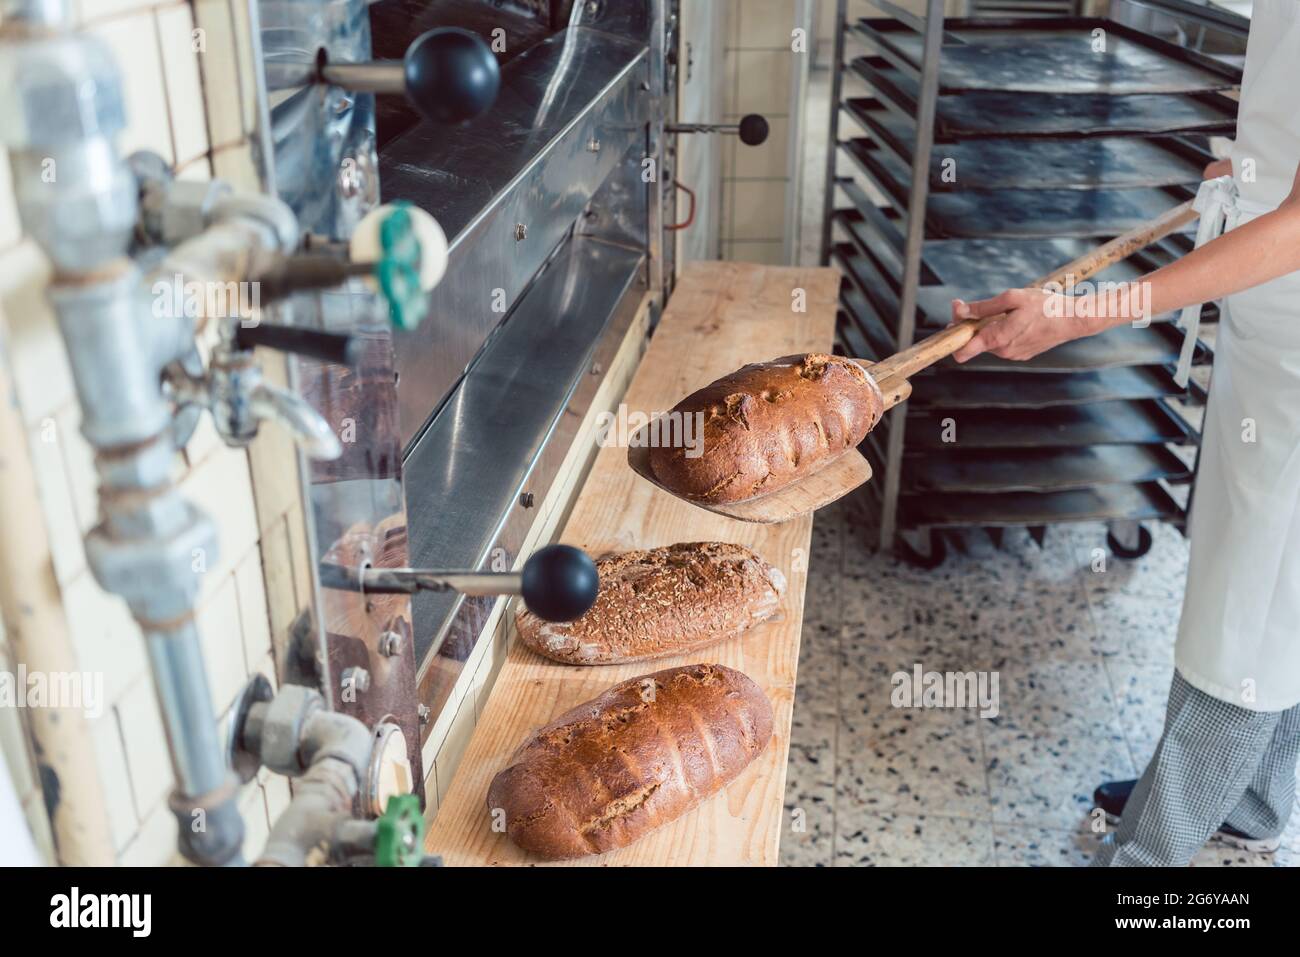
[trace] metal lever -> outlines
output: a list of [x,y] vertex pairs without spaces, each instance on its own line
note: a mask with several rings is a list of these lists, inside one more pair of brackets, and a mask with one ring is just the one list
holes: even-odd
[[234,334],[234,346],[242,352],[260,346],[308,357],[322,362],[352,366],[358,363],[364,349],[364,342],[359,337],[304,328],[263,323],[252,326],[240,326]]
[[495,101],[500,85],[500,68],[489,46],[473,32],[458,28],[438,28],[424,33],[413,42],[401,61],[373,61],[365,63],[323,63],[318,70],[322,82],[356,92],[386,94],[403,93],[411,105],[426,118],[441,123],[459,123],[467,121],[487,111]]
[[518,572],[456,571],[406,568],[350,567],[327,563],[320,564],[320,580],[322,587],[368,593],[412,594],[418,591],[454,591],[467,596],[522,595],[529,610],[547,621],[570,621],[583,615],[595,601],[599,584],[595,563],[582,550],[566,545],[550,545],[535,552]]
[[769,125],[766,119],[758,114],[747,114],[736,124],[679,124],[665,126],[665,131],[671,133],[714,133],[737,134],[744,145],[757,146],[765,142],[769,134]]

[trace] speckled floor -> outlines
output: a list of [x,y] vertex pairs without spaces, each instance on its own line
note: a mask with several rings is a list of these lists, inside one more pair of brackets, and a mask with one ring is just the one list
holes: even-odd
[[[1150,755],[1162,724],[1187,558],[1187,543],[1171,527],[1154,526],[1155,545],[1143,559],[1127,563],[1108,555],[1103,525],[1050,528],[1042,549],[1022,531],[1009,532],[1000,551],[981,533],[966,540],[966,554],[953,554],[935,571],[918,570],[868,548],[875,535],[854,503],[840,503],[816,516],[795,709],[781,856],[786,865],[1083,865],[1099,837],[1090,829],[1091,792],[1102,780],[1137,777]],[[890,706],[891,675],[920,665],[932,671],[997,671],[1001,713],[984,719],[971,709],[908,710]],[[1196,866],[1300,866],[1300,817],[1297,813],[1277,854],[1251,855],[1210,844],[1195,859]]]

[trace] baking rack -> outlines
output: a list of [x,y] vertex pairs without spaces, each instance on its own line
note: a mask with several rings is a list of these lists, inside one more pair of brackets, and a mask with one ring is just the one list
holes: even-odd
[[[871,4],[886,16],[850,18],[848,0],[838,0],[836,20],[822,261],[843,271],[836,345],[845,354],[878,360],[947,325],[951,298],[977,299],[1025,283],[1193,196],[1210,154],[1208,136],[1234,134],[1240,71],[1231,63],[1107,18],[1054,15],[1061,4],[998,2],[999,12],[1019,6],[1021,16],[945,18],[943,0],[927,0],[920,14],[883,0]],[[1145,553],[1153,538],[1142,522],[1163,521],[1184,529],[1195,478],[1199,433],[1182,409],[1204,406],[1208,392],[1194,381],[1181,388],[1173,379],[1184,333],[1165,315],[1144,328],[1125,327],[1064,345],[1022,364],[983,355],[961,367],[949,359],[916,378],[912,399],[868,436],[862,448],[878,478],[863,493],[880,518],[880,545],[923,565],[942,562],[946,529],[985,528],[997,542],[1006,527],[1026,527],[1041,545],[1048,524],[1106,521],[1112,552],[1127,558]],[[1101,273],[1095,280],[1127,281],[1172,261],[1193,247],[1191,231],[1173,235]],[[1206,23],[1185,0],[1126,0]],[[1247,21],[1214,14],[1209,25],[1244,42]],[[1213,350],[1198,339],[1193,365],[1210,364]]]

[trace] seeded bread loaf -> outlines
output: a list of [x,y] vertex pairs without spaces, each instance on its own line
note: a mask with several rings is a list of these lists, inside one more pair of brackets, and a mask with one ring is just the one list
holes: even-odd
[[847,358],[821,354],[804,354],[748,365],[688,396],[671,411],[680,415],[703,415],[702,454],[687,447],[658,446],[650,449],[649,461],[652,472],[663,485],[685,498],[719,504],[739,502],[770,493],[819,470],[839,455],[858,445],[883,414],[882,394],[863,368]]
[[743,673],[715,664],[699,664],[669,669],[617,684],[600,696],[569,711],[529,736],[490,785],[486,803],[493,814],[503,814],[506,834],[519,847],[547,859],[573,858],[622,848],[648,832],[677,818],[732,781],[767,745],[773,730],[772,707],[760,688]]
[[743,546],[718,542],[679,544],[618,554],[596,560],[600,589],[593,607],[573,622],[547,622],[523,608],[517,616],[518,633],[525,646],[550,659],[574,665],[599,665],[651,659],[689,652],[737,636],[776,613],[785,592],[785,575]]

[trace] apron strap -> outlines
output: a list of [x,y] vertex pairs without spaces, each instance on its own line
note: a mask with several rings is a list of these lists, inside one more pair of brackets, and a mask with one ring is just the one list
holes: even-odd
[[[1223,231],[1227,211],[1236,205],[1237,193],[1232,175],[1226,175],[1204,181],[1200,184],[1193,206],[1200,213],[1194,247],[1199,248],[1220,235]],[[1176,324],[1185,331],[1174,378],[1175,384],[1184,389],[1189,380],[1191,366],[1197,341],[1203,304],[1197,303],[1183,308]]]

